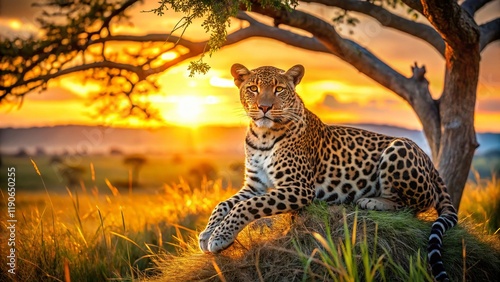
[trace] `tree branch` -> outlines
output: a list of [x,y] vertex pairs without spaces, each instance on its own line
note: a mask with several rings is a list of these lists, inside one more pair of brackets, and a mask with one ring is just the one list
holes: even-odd
[[208,41],[199,42],[195,42],[184,38],[180,38],[176,36],[167,34],[157,34],[135,35],[127,35],[123,34],[121,35],[113,35],[96,39],[97,40],[90,41],[89,45],[97,44],[101,43],[114,41],[133,42],[168,42],[187,47],[189,49],[203,49],[204,44]]
[[462,8],[454,1],[450,0],[441,0],[439,1],[422,1],[423,7],[423,13],[426,17],[441,35],[448,45],[457,50],[463,48],[468,49],[470,45],[478,44],[480,32],[473,18],[468,14],[462,12]]
[[420,0],[402,0],[403,4],[404,3],[411,8],[417,11],[421,14],[423,15],[423,8],[422,4]]
[[479,26],[481,34],[480,41],[480,51],[482,51],[488,44],[492,42],[500,39],[500,17],[489,22],[483,24]]
[[[66,69],[60,70],[56,72],[22,81],[22,85],[28,84],[36,82],[46,82],[52,79],[69,74],[77,72],[84,71],[92,69],[97,69],[106,68],[113,69],[126,70],[138,74],[141,72],[141,68],[128,64],[126,64],[109,61],[99,61],[101,62],[96,62],[74,66]],[[6,90],[6,87],[0,85],[0,90]],[[11,87],[16,87],[20,85],[16,83]]]
[[291,11],[284,9],[279,10],[275,9],[266,9],[257,4],[252,5],[252,11],[269,16],[275,20],[275,23],[284,24],[307,31],[314,35],[331,53],[350,64],[363,73],[383,86],[389,89],[409,103],[414,108],[417,115],[424,125],[424,132],[428,139],[433,141],[430,145],[432,149],[437,151],[437,147],[439,143],[440,133],[439,112],[436,101],[432,99],[428,87],[428,82],[423,76],[426,72],[422,72],[419,76],[405,77],[383,62],[373,54],[366,49],[354,42],[343,38],[336,32],[333,26],[318,18],[306,13],[295,10]]
[[464,9],[469,15],[473,17],[477,11],[483,7],[486,4],[492,1],[490,0],[465,0],[461,5],[462,9]]
[[343,0],[307,0],[303,2],[321,3],[327,6],[332,6],[370,16],[384,26],[403,32],[425,41],[428,43],[444,57],[444,42],[439,34],[431,27],[425,24],[416,22],[394,14],[390,12],[386,9],[378,5],[376,5],[368,1],[350,0],[345,1]]
[[109,28],[109,26],[113,18],[114,18],[125,12],[125,10],[140,0],[129,0],[124,3],[117,9],[112,11],[112,13],[104,19],[103,24],[102,24],[100,29],[99,32],[104,28]]
[[[326,48],[320,41],[313,37],[303,36],[287,30],[281,29],[279,27],[271,26],[262,23],[249,16],[249,15],[241,11],[237,16],[238,19],[248,21],[251,25],[251,29],[241,30],[240,37],[249,37],[251,36],[268,38],[276,40],[292,46],[311,51],[327,53],[331,54],[331,51]],[[234,33],[228,36],[228,40],[242,40],[233,34]]]
[[[23,79],[26,72],[23,72],[22,78],[9,85],[0,85],[0,101],[7,96],[12,94],[14,89],[27,86],[29,84],[34,87],[27,87],[22,91],[17,91],[16,96],[21,97],[42,85],[48,81],[69,74],[89,70],[102,68],[109,69],[125,70],[137,75],[139,81],[143,81],[148,77],[162,72],[173,66],[182,62],[188,59],[202,54],[208,41],[203,41],[197,42],[167,34],[149,34],[145,35],[110,35],[92,40],[86,43],[86,48],[93,45],[104,44],[108,42],[155,42],[160,43],[171,42],[182,46],[190,50],[186,53],[181,55],[154,68],[144,66],[153,62],[147,60],[143,65],[135,65],[127,63],[120,63],[109,60],[103,57],[100,61],[96,61],[82,64],[67,68],[60,68],[56,71],[52,71],[44,75],[40,75],[27,79]],[[250,22],[250,26],[236,31],[228,35],[226,41],[223,46],[231,45],[251,37],[262,37],[271,38],[301,48],[313,51],[325,52],[330,53],[319,41],[314,38],[301,36],[289,31],[285,31],[275,27],[268,26],[253,19],[250,16],[240,13],[238,18],[246,20]],[[39,64],[48,53],[42,53],[36,64]]]
[[383,62],[370,52],[356,43],[352,41],[342,38],[336,31],[333,26],[322,20],[309,14],[296,10],[290,11],[283,9],[280,10],[264,8],[258,4],[252,5],[252,11],[269,16],[275,20],[275,23],[284,24],[310,32],[334,55],[351,64],[360,71],[399,95],[407,101],[411,101],[409,95],[404,86],[408,79]]

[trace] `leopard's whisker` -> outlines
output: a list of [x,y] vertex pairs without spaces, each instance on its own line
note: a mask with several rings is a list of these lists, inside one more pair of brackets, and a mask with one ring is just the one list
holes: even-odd
[[302,122],[300,123],[304,122],[303,117],[293,112],[286,112],[286,116],[290,118],[291,119],[292,119],[297,122]]

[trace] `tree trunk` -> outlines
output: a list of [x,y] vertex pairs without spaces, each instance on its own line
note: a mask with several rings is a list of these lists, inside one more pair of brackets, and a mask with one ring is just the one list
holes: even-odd
[[458,209],[463,191],[468,175],[475,149],[478,147],[474,126],[474,112],[475,106],[477,85],[479,72],[479,43],[464,50],[457,51],[447,46],[446,51],[447,64],[445,78],[445,87],[440,100],[441,133],[440,148],[436,163],[437,167],[444,179],[452,199],[454,206]]
[[439,101],[439,107],[441,130],[441,135],[439,145],[439,151],[434,161],[448,188],[454,206],[458,209],[474,153],[478,145],[474,128],[474,115],[479,69],[480,56],[479,41],[480,33],[477,25],[472,17],[453,1],[422,1],[423,13],[445,40],[445,53],[446,65],[444,87],[442,95]]

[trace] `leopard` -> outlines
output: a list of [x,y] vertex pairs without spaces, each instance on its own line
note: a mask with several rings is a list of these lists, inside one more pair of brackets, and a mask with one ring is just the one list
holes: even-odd
[[231,66],[231,74],[239,91],[240,101],[249,120],[245,141],[245,160],[244,183],[241,189],[228,199],[217,204],[210,216],[206,227],[198,236],[199,248],[206,253],[219,253],[233,244],[239,232],[250,223],[261,218],[299,210],[318,200],[332,205],[353,204],[364,210],[391,211],[408,209],[417,213],[433,209],[437,211],[438,217],[432,224],[427,246],[428,260],[432,274],[437,281],[448,281],[449,277],[443,265],[442,249],[444,233],[458,223],[458,217],[445,184],[429,156],[414,142],[407,138],[389,136],[349,126],[329,125],[322,122],[319,117],[306,108],[302,99],[295,91],[305,73],[305,68],[299,63],[286,71],[272,66],[263,66],[250,70],[240,63]]

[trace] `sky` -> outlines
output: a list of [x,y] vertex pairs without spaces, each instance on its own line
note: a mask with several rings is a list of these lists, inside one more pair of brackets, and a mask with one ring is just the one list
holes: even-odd
[[[212,68],[207,74],[189,78],[187,68],[188,62],[181,63],[158,76],[160,91],[150,94],[150,100],[159,110],[167,125],[196,126],[209,125],[244,126],[247,122],[239,102],[239,95],[229,71],[232,64],[241,63],[251,69],[264,65],[272,65],[286,70],[295,64],[303,64],[306,70],[305,75],[297,90],[308,108],[319,115],[326,123],[369,123],[393,125],[413,129],[421,129],[421,125],[410,106],[395,94],[381,86],[348,64],[331,55],[301,50],[270,39],[254,38],[224,48],[205,60]],[[0,127],[23,127],[71,124],[101,125],[104,120],[88,115],[94,110],[87,97],[101,89],[93,82],[83,83],[79,75],[71,75],[50,83],[47,92],[29,94],[19,109],[0,105]],[[413,62],[426,66],[427,72],[426,77],[430,83],[430,90],[434,98],[438,98],[442,90],[444,75],[444,59],[426,43],[397,31],[385,29],[372,20],[361,17],[361,22],[353,31],[353,35],[348,35],[348,28],[343,28],[342,33],[353,38],[403,75],[410,76]],[[476,108],[475,124],[477,132],[500,132],[500,40],[489,45],[482,53]],[[0,0],[0,36],[16,34],[23,36],[37,32],[36,16],[41,12],[32,7],[29,0]],[[157,1],[145,0],[144,4],[135,6],[130,12],[132,25],[115,26],[114,32],[133,34],[168,33],[182,15],[169,13],[161,17],[140,11],[157,7]],[[481,23],[500,16],[500,1],[495,1],[478,12],[476,19]],[[314,5],[300,4],[299,8],[328,19],[333,17],[334,13]],[[196,21],[185,35],[188,39],[201,40],[207,37]],[[135,120],[121,120],[113,123],[122,126],[143,126],[143,122]],[[164,55],[165,60],[169,60],[169,54]],[[426,21],[421,16],[419,21]]]

